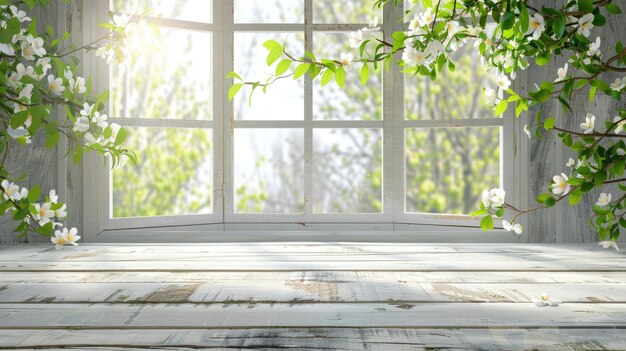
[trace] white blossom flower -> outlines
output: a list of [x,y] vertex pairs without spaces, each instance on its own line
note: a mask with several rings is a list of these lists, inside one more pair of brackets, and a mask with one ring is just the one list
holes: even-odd
[[535,306],[540,307],[544,307],[548,306],[557,307],[562,303],[560,300],[553,299],[549,297],[546,293],[542,293],[539,299],[532,299],[533,302]]
[[459,30],[460,26],[458,21],[450,21],[446,23],[446,28],[448,37],[450,37],[457,33]]
[[51,209],[51,203],[45,203],[41,205],[37,203],[37,204],[34,205],[36,212],[37,213],[35,217],[38,221],[40,225],[43,225],[51,221],[49,219],[55,216],[55,212]]
[[421,52],[412,47],[408,47],[403,50],[402,59],[405,63],[406,65],[411,66],[415,66],[422,65],[426,63],[426,58],[423,52]]
[[498,90],[497,94],[498,98],[502,99],[503,97],[503,92],[507,90],[510,86],[511,82],[508,77],[504,74],[497,74],[496,77],[496,82],[498,86]]
[[[55,233],[54,237],[51,237],[51,242],[55,244],[55,248],[57,249],[61,249],[66,242],[66,238],[62,231],[57,230]],[[66,227],[65,230],[67,231]]]
[[484,102],[487,104],[489,104],[493,102],[496,94],[494,89],[489,88],[485,88],[484,91]]
[[610,193],[601,193],[596,203],[596,205],[601,207],[608,206],[610,203],[612,197]]
[[576,163],[576,162],[573,158],[569,158],[567,163],[566,164],[567,167],[573,167]]
[[601,54],[600,45],[601,47],[601,38],[599,37],[597,37],[595,41],[591,43],[587,52],[587,55],[591,57],[595,56],[599,57],[603,56]]
[[94,105],[89,105],[88,103],[84,103],[83,105],[83,109],[81,109],[79,113],[82,115],[80,116],[88,117],[88,118],[92,116],[93,110]]
[[104,128],[109,124],[106,122],[108,117],[107,116],[106,114],[100,114],[97,110],[94,114],[92,118],[92,122],[97,125],[101,128]]
[[415,15],[413,19],[410,21],[408,26],[409,34],[418,34],[421,32],[421,28],[420,19],[418,15]]
[[624,119],[619,116],[615,116],[613,120],[614,123],[618,123],[617,124],[614,130],[615,133],[620,133],[624,128],[625,123],[626,125],[626,118],[624,118]]
[[69,81],[69,80],[73,78],[73,72],[71,70],[67,69],[66,71],[65,69],[64,75],[65,79]]
[[481,201],[484,207],[489,211],[496,211],[498,208],[503,206],[505,202],[505,193],[504,189],[498,188],[494,188],[488,191],[486,190],[483,191]]
[[538,40],[541,35],[544,30],[545,30],[544,19],[542,15],[538,13],[535,13],[530,19],[529,27],[527,32],[525,34],[527,35],[532,33],[532,35],[533,39]]
[[505,220],[503,220],[502,225],[503,223],[503,228],[507,231],[513,231],[516,235],[520,235],[523,231],[523,227],[520,224],[516,223],[511,223]]
[[567,183],[568,179],[567,175],[563,173],[560,174],[562,175],[555,175],[553,178],[554,184],[551,185],[551,190],[553,194],[558,195],[564,195],[568,193],[570,189],[570,185]]
[[14,17],[15,17],[21,22],[31,21],[31,18],[26,15],[28,14],[24,11],[20,10],[18,10],[16,6],[10,6],[9,8]]
[[610,240],[607,240],[599,242],[599,246],[600,245],[605,249],[611,248],[611,247],[615,248],[616,251],[619,251],[619,249],[615,241]]
[[590,134],[594,132],[595,120],[595,116],[589,113],[587,113],[585,118],[585,122],[580,124],[580,128],[584,130],[584,134]]
[[432,8],[427,8],[425,11],[418,16],[419,20],[419,25],[420,27],[428,25],[434,21],[435,19],[435,13],[433,13]]
[[56,95],[60,95],[65,91],[65,87],[63,86],[63,82],[62,78],[56,78],[52,75],[48,75],[48,86],[51,92]]
[[118,15],[114,15],[113,18],[113,24],[114,24],[119,27],[124,28],[128,25],[130,18],[131,17],[126,14],[122,14]]
[[617,147],[616,152],[619,156],[622,156],[626,155],[626,150],[625,150],[622,148],[618,148]]
[[351,68],[349,67],[351,64],[353,59],[353,55],[350,53],[341,53],[340,55],[340,59],[339,61],[346,71],[347,71]]
[[72,93],[77,94],[81,94],[86,92],[85,81],[86,80],[82,77],[76,77],[76,79],[72,78],[71,77],[68,81],[69,85],[69,89]]
[[26,129],[23,127],[13,128],[9,126],[7,130],[8,134],[14,139],[25,138],[26,143],[30,143],[30,132]]
[[49,192],[49,197],[48,195],[49,201],[49,202],[54,204],[54,203],[58,202],[58,195],[56,194],[56,190],[52,189]]
[[62,219],[66,217],[67,216],[67,212],[66,211],[67,207],[64,203],[61,207],[55,210],[54,210],[56,218]]
[[564,67],[558,69],[557,71],[558,77],[555,81],[555,82],[559,82],[564,80],[567,75],[568,68],[568,64],[566,62],[564,66]]
[[15,198],[17,194],[19,197],[19,186],[5,179],[0,184],[4,190],[4,192],[3,196],[5,200],[18,200]]
[[75,242],[77,241],[81,238],[77,233],[77,228],[73,228],[68,231],[65,227],[62,232],[65,237],[67,243],[75,246],[79,245]]
[[578,26],[577,30],[577,34],[587,37],[590,35],[590,30],[594,27],[592,23],[593,19],[594,19],[594,15],[590,13],[588,13],[579,18],[577,22]]
[[614,82],[610,84],[611,89],[615,91],[619,91],[623,89],[626,85],[626,77],[625,77],[621,79],[620,78],[616,78]]
[[380,31],[380,27],[378,27],[379,20],[377,16],[374,16],[372,20],[373,21],[370,21],[367,27],[362,28],[362,32],[375,32]]
[[13,45],[10,44],[0,43],[0,53],[11,56],[13,56],[15,55],[15,51],[14,50]]
[[89,118],[85,116],[81,116],[76,119],[76,120],[73,126],[73,131],[84,132],[88,130],[90,126],[89,122]]
[[38,59],[36,65],[42,68],[43,72],[44,73],[45,73],[51,68],[51,64],[50,63],[51,59],[48,57],[45,57]]
[[528,137],[530,140],[531,138],[531,132],[528,125],[525,125],[524,127],[524,131]]
[[363,40],[362,31],[360,30],[351,33],[349,40],[349,46],[353,48],[359,48]]

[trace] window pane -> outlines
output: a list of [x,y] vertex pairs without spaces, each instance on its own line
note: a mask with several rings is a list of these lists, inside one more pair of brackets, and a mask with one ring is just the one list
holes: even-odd
[[493,110],[483,103],[482,87],[496,88],[495,81],[492,74],[485,71],[476,48],[469,42],[450,56],[456,66],[456,70],[452,72],[445,68],[436,81],[431,81],[428,77],[418,76],[405,76],[405,83],[406,119],[413,120],[456,119],[489,118],[495,118]]
[[213,4],[213,0],[120,0],[111,0],[111,7],[112,11],[140,15],[148,13],[152,16],[191,21],[208,23],[212,22]]
[[302,213],[304,209],[304,135],[302,129],[267,129],[236,129],[234,139],[234,170],[235,212],[242,213]]
[[[252,97],[251,106],[249,102],[251,86],[244,86],[234,99],[234,111],[235,119],[242,120],[304,120],[304,90],[303,79],[294,80],[289,78],[279,80],[267,88],[267,94],[262,94],[261,87],[257,89]],[[234,52],[234,70],[248,81],[259,81],[263,83],[275,72],[275,68],[280,59],[275,62],[271,67],[267,66],[265,58],[267,51],[263,46],[264,41],[272,39],[282,43],[286,40],[288,52],[296,57],[302,56],[304,51],[304,37],[302,32],[296,33],[235,33]],[[293,72],[294,64],[288,72]]]
[[126,127],[128,137],[125,146],[137,153],[140,163],[136,166],[129,162],[119,169],[113,170],[112,183],[112,193],[113,217],[132,217],[208,213],[212,213],[212,131],[205,129],[189,129]]
[[[373,66],[369,64],[370,76],[366,85],[362,85],[360,81],[360,71],[363,65],[356,63],[346,66],[350,69],[346,72],[345,85],[343,89],[338,87],[334,81],[323,87],[320,86],[320,78],[316,78],[313,84],[313,118],[319,120],[382,120],[382,77],[380,68],[374,72]],[[340,53],[351,53],[355,59],[358,58],[358,49],[351,49],[348,44],[349,33],[314,33],[314,51],[317,56],[339,59]]]
[[382,211],[382,129],[315,129],[313,135],[313,161],[314,165],[313,184],[313,208],[315,213],[377,213]]
[[304,23],[304,0],[234,0],[234,19],[235,23]]
[[163,28],[159,37],[147,32],[138,33],[130,39],[129,47],[130,53],[129,63],[125,66],[111,65],[111,116],[116,117],[186,119],[212,119],[212,34]]
[[477,207],[482,191],[500,185],[500,127],[473,127],[467,128],[406,129],[406,212],[466,214],[472,213]]
[[379,20],[382,20],[381,16],[382,12],[379,8],[373,8],[374,1],[366,0],[345,0],[341,1],[333,0],[313,0],[313,19],[314,23],[369,23],[374,16],[378,16]]

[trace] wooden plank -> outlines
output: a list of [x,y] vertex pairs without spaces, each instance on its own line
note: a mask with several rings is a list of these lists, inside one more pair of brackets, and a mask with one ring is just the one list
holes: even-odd
[[489,260],[501,260],[506,257],[513,260],[525,260],[550,261],[564,259],[584,259],[588,260],[621,259],[626,258],[624,255],[608,251],[576,253],[415,253],[411,252],[393,253],[299,253],[285,252],[259,253],[255,252],[239,253],[218,252],[170,253],[109,253],[103,252],[69,253],[62,253],[58,252],[49,252],[28,256],[0,255],[0,261],[31,262],[90,262],[106,260],[110,262],[129,261],[209,261],[213,260],[228,261],[255,261],[262,260],[277,261],[359,261],[363,260],[374,261],[405,260],[422,261],[449,260],[453,257],[459,257],[465,260],[475,260],[480,257]]
[[418,257],[408,260],[403,260],[399,258],[375,261],[367,259],[357,259],[338,261],[332,259],[311,261],[302,258],[247,261],[214,259],[199,261],[161,261],[157,260],[153,261],[100,261],[78,262],[55,261],[47,262],[30,262],[6,261],[0,262],[0,271],[297,271],[306,270],[317,271],[321,270],[328,271],[432,271],[436,270],[457,271],[617,271],[626,271],[626,260],[621,257],[601,260],[582,258],[559,258],[535,260],[521,258],[507,257],[506,255],[492,256],[477,254],[441,254],[436,259],[432,257]]
[[626,283],[620,284],[484,284],[434,283],[409,283],[396,281],[382,282],[341,282],[291,281],[264,283],[240,281],[224,283],[91,283],[18,283],[0,285],[0,303],[97,303],[101,302],[120,303],[243,303],[254,302],[275,303],[312,302],[386,302],[393,301],[409,303],[434,302],[491,302],[496,303],[509,302],[528,303],[537,298],[544,292],[566,303],[587,302],[626,303]]
[[118,271],[96,272],[4,272],[0,271],[0,285],[15,283],[77,283],[81,282],[136,283],[205,283],[218,284],[244,282],[273,284],[295,282],[350,283],[376,283],[381,284],[398,282],[405,283],[487,283],[513,284],[517,283],[532,284],[559,283],[570,284],[581,283],[585,284],[610,283],[621,283],[626,282],[626,272],[516,272],[512,274],[508,272],[457,272],[453,271],[431,272],[329,271],[260,272],[130,272]]
[[187,347],[252,349],[271,348],[312,349],[372,350],[414,350],[419,349],[444,350],[531,350],[621,350],[626,342],[626,333],[618,329],[482,329],[460,330],[430,329],[351,328],[289,328],[265,329],[246,329],[183,330],[169,329],[152,330],[148,329],[129,330],[119,329],[73,330],[0,330],[0,348],[79,348],[110,347],[124,348]]
[[253,328],[276,327],[352,327],[473,328],[489,327],[506,328],[564,327],[626,328],[626,304],[579,303],[573,304],[563,304],[558,307],[539,308],[530,303],[525,304],[509,303],[424,303],[420,304],[356,303],[309,303],[303,304],[248,303],[244,304],[142,304],[138,305],[114,304],[0,304],[0,329],[43,328],[183,328],[187,329],[202,328]]
[[215,243],[216,244],[172,245],[100,245],[88,244],[75,247],[67,247],[62,250],[56,250],[50,245],[12,245],[0,246],[0,259],[17,258],[23,259],[49,255],[55,258],[77,258],[104,255],[111,258],[117,255],[132,254],[140,256],[144,254],[158,255],[197,254],[222,254],[247,253],[251,254],[274,253],[329,254],[349,253],[354,255],[367,254],[406,253],[455,253],[459,252],[474,253],[514,253],[587,254],[626,255],[626,253],[603,249],[597,244],[564,245],[490,244],[447,244],[443,245],[421,244],[367,243],[261,243],[224,244]]

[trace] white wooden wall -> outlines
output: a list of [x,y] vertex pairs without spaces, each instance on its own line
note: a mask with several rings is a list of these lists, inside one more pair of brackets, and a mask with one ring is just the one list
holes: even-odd
[[[31,176],[22,182],[26,186],[33,184],[41,184],[45,189],[56,188],[62,200],[67,202],[71,210],[70,226],[76,226],[81,230],[82,216],[82,185],[81,168],[72,164],[70,160],[58,160],[58,154],[64,154],[65,149],[62,144],[60,151],[45,149],[43,138],[36,138],[28,148],[15,147],[8,159],[8,166],[16,172],[12,175],[19,175],[28,170]],[[535,213],[528,221],[529,242],[591,242],[596,241],[595,235],[589,228],[585,219],[591,212],[591,207],[597,197],[597,193],[590,193],[577,207],[572,208],[567,204],[559,204],[551,209]],[[554,135],[551,139],[541,141],[533,138],[530,143],[530,175],[528,179],[529,203],[533,204],[535,196],[547,190],[547,185],[552,176],[565,170],[565,164],[571,155]],[[69,31],[75,43],[82,43],[81,32],[82,22],[82,0],[72,1],[67,4],[60,0],[55,0],[45,9],[38,9],[35,13],[39,29],[51,25],[61,31]],[[618,106],[613,100],[605,96],[598,96],[590,107],[585,93],[578,96],[572,104],[573,110],[577,112],[572,116],[564,116],[556,103],[544,107],[544,116],[556,116],[558,125],[571,129],[577,129],[585,111],[590,111],[600,118]],[[603,44],[614,44],[618,39],[626,43],[626,13],[618,16],[611,16],[609,24],[600,30],[595,30],[592,34],[601,36]],[[556,77],[556,71],[563,63],[555,61],[541,68],[530,70],[515,81],[518,90],[542,81],[547,77]],[[35,235],[30,235],[22,241],[13,232],[14,225],[9,218],[0,218],[0,243],[39,242],[48,240]],[[59,174],[64,174],[67,181],[63,184],[58,184]],[[626,108],[623,101],[621,107]],[[612,118],[613,112],[607,117]],[[535,110],[531,109],[531,116]]]

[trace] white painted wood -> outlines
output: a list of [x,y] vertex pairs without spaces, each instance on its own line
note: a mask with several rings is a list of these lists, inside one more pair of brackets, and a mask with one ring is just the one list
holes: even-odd
[[286,280],[278,282],[254,282],[242,281],[215,283],[151,283],[143,282],[133,283],[89,282],[67,283],[0,283],[0,303],[102,303],[243,303],[260,302],[265,303],[354,302],[365,303],[378,302],[400,302],[404,304],[431,302],[455,302],[532,303],[532,299],[537,299],[544,293],[565,303],[626,303],[626,283],[592,284],[564,284],[560,283],[544,284],[507,284],[425,283],[409,283],[402,280],[370,282],[363,280],[355,282],[327,282],[312,280],[304,281]]
[[592,303],[563,304],[558,307],[540,308],[531,304],[503,303],[418,303],[414,304],[372,303],[363,304],[347,303],[329,304],[325,303],[281,304],[252,303],[248,304],[153,304],[138,305],[112,304],[0,304],[0,329],[18,329],[32,327],[44,328],[51,326],[69,328],[166,328],[170,327],[185,328],[219,328],[227,325],[231,328],[287,327],[348,327],[357,325],[363,327],[402,327],[425,328],[489,327],[510,328],[539,327],[575,327],[587,326],[612,328],[617,327],[626,328],[626,304],[617,303],[611,304]]
[[626,282],[626,272],[514,272],[496,272],[492,271],[480,272],[452,271],[430,272],[334,271],[259,272],[131,272],[110,271],[100,272],[0,272],[0,285],[7,285],[13,283],[99,283],[155,283],[188,284],[192,283],[221,285],[245,282],[252,284],[279,285],[293,282],[306,283],[315,283],[370,284],[383,285],[400,283],[405,284],[435,284],[439,283],[450,284],[555,284],[605,284]]
[[198,271],[297,271],[301,270],[322,271],[343,271],[347,270],[362,271],[430,271],[434,270],[459,271],[547,271],[626,271],[626,260],[620,257],[599,260],[591,258],[553,258],[535,261],[521,258],[496,257],[485,254],[441,254],[431,258],[389,259],[376,261],[365,258],[341,261],[331,259],[323,260],[310,260],[306,258],[275,258],[263,260],[226,260],[222,258],[209,259],[198,261],[163,261],[156,258],[151,261],[98,261],[76,262],[66,261],[32,262],[0,261],[0,270],[7,271],[171,271],[193,270]]
[[[0,347],[32,347],[42,348],[63,347],[67,345],[92,349],[96,347],[117,347],[125,349],[132,347],[142,348],[163,347],[179,347],[183,348],[212,347],[246,349],[279,348],[307,349],[314,347],[321,349],[364,350],[419,350],[424,348],[454,350],[565,350],[620,350],[626,342],[626,337],[622,330],[616,329],[498,329],[474,329],[470,331],[459,330],[368,328],[355,329],[341,328],[287,328],[264,329],[223,329],[201,330],[167,329],[105,330],[101,329],[85,330],[22,330],[0,331]],[[110,332],[114,333],[115,337],[110,337]]]

